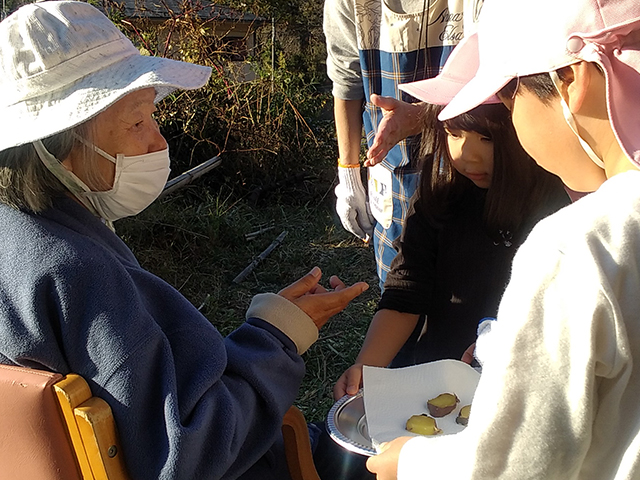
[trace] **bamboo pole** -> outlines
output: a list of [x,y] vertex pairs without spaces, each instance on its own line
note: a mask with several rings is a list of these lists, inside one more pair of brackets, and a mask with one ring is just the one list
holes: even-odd
[[233,279],[233,283],[239,283],[243,281],[256,267],[259,263],[267,257],[276,247],[282,243],[288,232],[285,230],[255,259],[238,275]]
[[261,228],[257,231],[245,234],[245,240],[249,241],[254,239],[266,232],[271,230],[275,228],[275,226],[269,226],[267,227]]
[[218,155],[208,160],[167,182],[163,190],[158,198],[161,198],[190,183],[197,178],[198,178],[212,169],[220,165],[222,160]]

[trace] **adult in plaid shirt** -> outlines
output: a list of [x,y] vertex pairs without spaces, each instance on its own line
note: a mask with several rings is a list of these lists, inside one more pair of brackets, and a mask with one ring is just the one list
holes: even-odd
[[[336,188],[337,210],[344,227],[366,242],[373,240],[381,288],[396,252],[391,243],[400,235],[411,197],[416,190],[419,169],[416,164],[419,142],[407,135],[419,131],[420,106],[412,104],[415,100],[399,91],[397,85],[437,75],[451,51],[463,36],[463,24],[468,26],[475,21],[483,0],[325,0],[324,28],[327,44],[327,72],[333,83],[334,109],[339,152],[338,170],[339,184]],[[360,150],[363,125],[369,147],[373,147],[370,154],[384,159],[376,166],[368,168],[368,196],[362,183],[360,168]],[[389,149],[374,141],[377,131],[387,128],[388,136],[400,141]],[[393,114],[402,113],[402,129],[390,132],[394,127]],[[367,159],[365,166],[374,165]],[[463,9],[467,15],[463,22]]]

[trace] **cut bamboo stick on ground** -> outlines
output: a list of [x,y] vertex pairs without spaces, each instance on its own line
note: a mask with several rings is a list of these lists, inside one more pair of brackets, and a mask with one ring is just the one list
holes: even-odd
[[239,283],[243,281],[256,267],[259,263],[267,257],[276,247],[282,243],[288,232],[285,230],[255,259],[238,275],[234,278],[233,283]]
[[245,234],[245,240],[249,241],[254,239],[260,235],[275,228],[275,226],[271,226],[267,227],[261,228],[257,231]]

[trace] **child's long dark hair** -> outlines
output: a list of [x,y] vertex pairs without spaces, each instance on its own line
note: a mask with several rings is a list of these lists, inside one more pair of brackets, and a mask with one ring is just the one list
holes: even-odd
[[484,216],[487,233],[492,237],[496,237],[500,231],[515,234],[536,208],[549,197],[557,196],[562,184],[559,178],[541,168],[523,149],[518,140],[507,108],[501,104],[479,105],[469,112],[444,122],[436,119],[443,106],[429,105],[425,114],[421,148],[422,170],[418,202],[421,202],[421,208],[436,220],[447,214],[458,199],[477,188],[473,182],[455,170],[449,158],[445,126],[451,130],[473,131],[492,139],[494,147],[494,164],[491,184],[486,193]]

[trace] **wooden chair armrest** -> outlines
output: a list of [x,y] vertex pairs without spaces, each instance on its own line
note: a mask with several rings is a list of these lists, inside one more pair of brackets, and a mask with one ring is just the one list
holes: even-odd
[[87,383],[81,376],[74,374],[69,374],[53,386],[74,447],[83,476],[85,480],[129,480],[124,463],[121,447],[118,441],[115,423],[111,409],[105,401],[98,397],[93,397]]
[[320,480],[314,464],[307,424],[301,411],[296,406],[291,406],[284,416],[282,427],[282,434],[284,439],[285,453],[287,458],[287,462],[292,480]]
[[93,397],[74,409],[76,422],[83,438],[84,446],[96,480],[103,478],[111,480],[128,480],[128,476],[124,462],[121,447],[117,436],[115,423],[111,409],[105,401],[98,397]]

